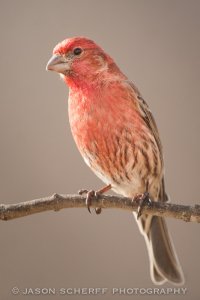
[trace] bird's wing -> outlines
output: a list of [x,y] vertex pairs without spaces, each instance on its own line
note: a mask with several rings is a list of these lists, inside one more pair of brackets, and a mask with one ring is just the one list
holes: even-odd
[[147,126],[151,131],[152,132],[158,147],[160,154],[162,161],[163,159],[162,148],[161,141],[159,135],[158,129],[154,118],[145,100],[144,100],[136,86],[132,82],[128,81],[127,81],[128,83],[134,91],[137,96],[139,107],[142,117],[145,122]]
[[[161,160],[162,165],[163,163],[163,153],[161,141],[159,135],[158,129],[154,118],[145,100],[144,100],[136,86],[135,86],[133,82],[127,80],[126,82],[127,82],[134,91],[137,96],[139,107],[143,119],[147,126],[151,131],[152,132],[158,147],[160,154]],[[167,201],[168,199],[168,197],[165,191],[164,177],[163,176],[161,185],[159,198],[163,201]]]

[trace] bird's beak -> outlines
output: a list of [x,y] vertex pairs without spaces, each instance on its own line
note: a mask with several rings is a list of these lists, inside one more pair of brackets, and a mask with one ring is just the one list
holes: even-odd
[[53,55],[48,62],[46,68],[47,71],[49,71],[49,70],[64,74],[66,74],[66,72],[70,70],[70,66],[69,62],[67,62],[66,58],[62,56],[58,55]]

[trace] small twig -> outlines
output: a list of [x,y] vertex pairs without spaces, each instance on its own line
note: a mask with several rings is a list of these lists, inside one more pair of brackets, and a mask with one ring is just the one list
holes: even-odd
[[[57,211],[66,208],[78,208],[85,207],[85,202],[86,198],[84,196],[76,195],[61,195],[55,194],[48,197],[43,198],[15,204],[0,204],[0,220],[9,220],[26,216],[41,212],[55,210],[53,211]],[[142,213],[159,216],[166,217],[170,217],[182,220],[188,222],[196,222],[200,223],[200,205],[190,206],[173,204],[164,202],[152,202],[151,206],[144,206]],[[132,199],[124,197],[106,195],[98,196],[98,199],[94,198],[91,207],[111,208],[115,208],[133,211],[137,212],[139,204],[138,201],[135,201]]]

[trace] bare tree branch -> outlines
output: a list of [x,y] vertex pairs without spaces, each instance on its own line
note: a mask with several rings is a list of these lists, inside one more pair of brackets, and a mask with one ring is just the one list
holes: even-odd
[[[19,203],[15,204],[0,204],[0,219],[5,221],[30,215],[41,212],[55,210],[53,211],[57,211],[66,208],[85,208],[85,204],[86,198],[80,195],[63,195],[55,194],[48,197],[43,198]],[[166,217],[170,217],[182,220],[188,222],[196,222],[200,223],[200,205],[190,206],[173,204],[164,202],[152,202],[151,206],[144,206],[142,213],[159,216]],[[102,195],[98,197],[98,199],[94,197],[91,207],[110,208],[115,208],[138,212],[139,202],[129,198],[116,196],[106,195]]]

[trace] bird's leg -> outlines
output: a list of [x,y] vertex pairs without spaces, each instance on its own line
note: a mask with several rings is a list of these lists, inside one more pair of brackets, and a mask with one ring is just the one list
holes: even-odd
[[[78,192],[80,195],[85,194],[86,194],[86,206],[89,212],[91,213],[90,207],[92,202],[92,198],[94,197],[98,198],[98,196],[103,194],[109,190],[111,189],[111,184],[108,185],[97,191],[91,190],[89,191],[85,189],[83,189]],[[95,210],[96,214],[100,214],[101,213],[101,209],[102,208],[99,207],[95,208]]]
[[139,204],[137,214],[137,219],[139,219],[139,218],[142,214],[143,209],[147,204],[147,206],[151,206],[152,202],[150,198],[149,199],[149,194],[150,193],[146,192],[145,193],[138,195],[134,198],[134,201],[139,201]]
[[139,218],[142,214],[143,208],[146,206],[144,205],[149,206],[150,206],[152,202],[149,196],[148,189],[149,191],[149,183],[147,180],[145,184],[146,186],[146,192],[145,192],[142,194],[136,195],[135,199],[133,200],[139,201],[137,216],[137,219],[139,219]]

